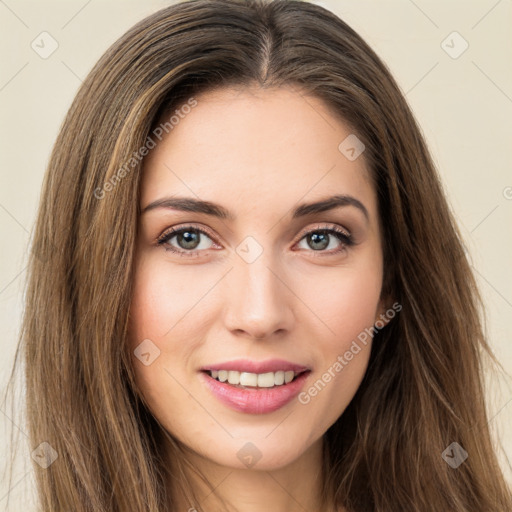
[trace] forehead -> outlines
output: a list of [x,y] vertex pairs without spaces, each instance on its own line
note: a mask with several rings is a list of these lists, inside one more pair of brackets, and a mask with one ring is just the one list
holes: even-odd
[[171,129],[145,158],[142,182],[141,205],[171,194],[194,196],[219,202],[240,213],[254,211],[274,211],[274,207],[289,208],[302,199],[313,200],[337,193],[352,195],[365,202],[370,213],[376,214],[376,197],[363,154],[354,160],[348,158],[340,149],[340,144],[354,136],[349,126],[332,113],[324,102],[315,97],[305,95],[297,89],[283,87],[278,89],[238,88],[226,88],[194,96],[195,104],[194,108],[175,108]]

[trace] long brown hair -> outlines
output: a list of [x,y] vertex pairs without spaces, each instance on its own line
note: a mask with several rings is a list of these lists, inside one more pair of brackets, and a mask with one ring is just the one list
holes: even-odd
[[[201,92],[233,85],[273,88],[288,84],[325,101],[332,111],[351,126],[366,146],[365,158],[376,187],[382,226],[385,269],[383,292],[402,305],[401,313],[375,335],[369,366],[362,383],[350,405],[325,435],[324,472],[325,494],[351,512],[390,511],[512,511],[512,499],[495,456],[484,400],[482,355],[494,357],[483,335],[481,302],[456,224],[444,197],[436,171],[413,115],[387,68],[359,35],[331,12],[306,2],[290,0],[193,0],[164,8],[135,25],[104,54],[82,85],[66,117],[54,147],[45,177],[30,258],[26,304],[17,359],[25,364],[27,428],[32,449],[46,441],[59,457],[45,469],[34,463],[40,507],[43,511],[122,512],[170,510],[175,502],[166,482],[186,480],[180,445],[174,443],[175,458],[163,461],[160,447],[165,435],[138,394],[126,345],[132,284],[133,259],[139,211],[140,152],[157,120]],[[469,456],[454,470],[441,454],[455,441]]]

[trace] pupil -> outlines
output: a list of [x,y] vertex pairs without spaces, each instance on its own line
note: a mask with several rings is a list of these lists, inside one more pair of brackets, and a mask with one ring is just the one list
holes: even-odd
[[190,231],[186,231],[178,234],[178,241],[179,245],[183,248],[190,249],[194,249],[199,243],[199,234],[196,232]]
[[[314,233],[309,237],[312,243],[310,244],[309,244],[311,248],[317,250],[321,249],[325,249],[328,245],[329,241],[328,239],[328,235],[325,233]],[[319,244],[319,246],[313,246],[312,244],[317,244]]]

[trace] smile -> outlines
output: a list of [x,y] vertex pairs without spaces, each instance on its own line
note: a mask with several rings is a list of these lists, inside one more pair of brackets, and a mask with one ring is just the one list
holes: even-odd
[[216,399],[224,405],[238,412],[249,414],[264,414],[273,412],[283,407],[292,401],[300,392],[303,388],[311,370],[304,366],[290,363],[280,360],[276,360],[259,363],[245,360],[240,360],[207,367],[203,367],[199,373],[201,380]]

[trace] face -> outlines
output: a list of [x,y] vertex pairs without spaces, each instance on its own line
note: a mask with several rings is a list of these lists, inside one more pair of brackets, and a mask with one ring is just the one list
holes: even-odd
[[333,116],[321,100],[284,88],[270,90],[248,89],[225,89],[196,96],[193,108],[182,109],[179,121],[145,158],[141,188],[141,210],[130,320],[130,346],[137,385],[151,411],[164,428],[199,457],[226,467],[249,467],[253,459],[260,470],[284,467],[310,450],[347,407],[364,376],[372,342],[368,332],[386,309],[380,299],[383,269],[376,194],[362,155],[348,149],[350,128]]

